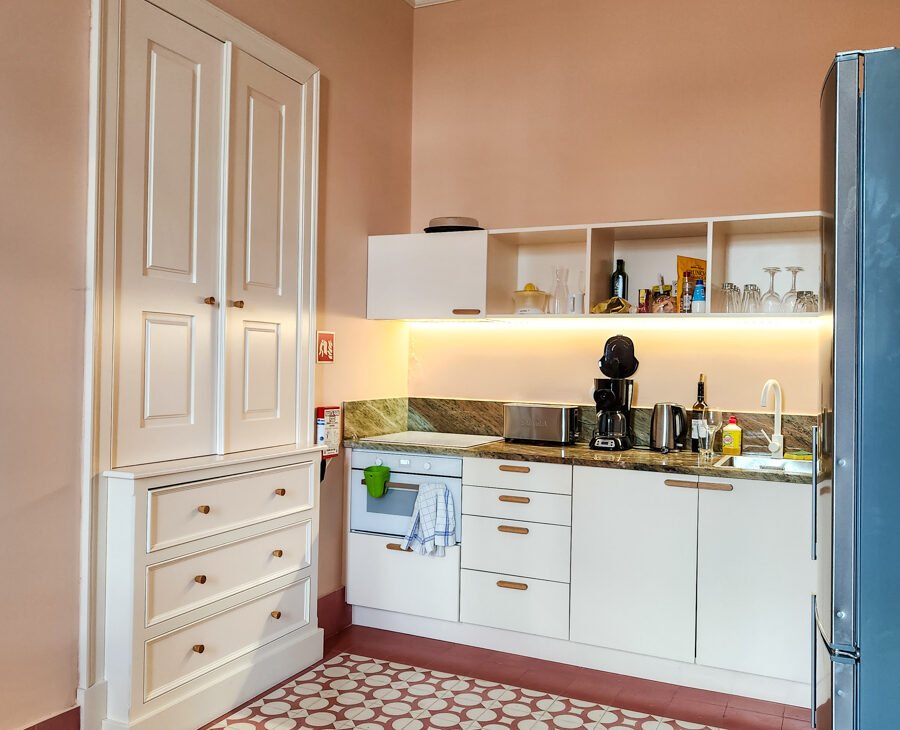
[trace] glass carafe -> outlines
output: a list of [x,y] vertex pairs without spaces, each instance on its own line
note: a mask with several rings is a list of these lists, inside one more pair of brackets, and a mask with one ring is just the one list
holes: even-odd
[[568,268],[564,267],[556,267],[554,270],[555,284],[551,295],[549,313],[552,314],[568,314],[569,312]]

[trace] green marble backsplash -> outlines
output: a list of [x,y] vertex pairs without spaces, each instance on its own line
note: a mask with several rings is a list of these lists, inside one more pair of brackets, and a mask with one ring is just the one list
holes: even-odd
[[[471,434],[503,435],[503,401],[410,397],[344,402],[344,437],[351,440],[408,430]],[[759,413],[723,411],[724,422],[733,414],[743,430],[744,452],[765,452],[767,443],[762,431],[772,435],[774,420],[772,413]],[[816,421],[815,416],[784,414],[782,427],[786,450],[811,450],[811,430]],[[637,446],[648,446],[651,409],[638,407],[632,410]],[[580,441],[587,441],[592,434],[595,418],[595,406],[581,405],[580,410]]]

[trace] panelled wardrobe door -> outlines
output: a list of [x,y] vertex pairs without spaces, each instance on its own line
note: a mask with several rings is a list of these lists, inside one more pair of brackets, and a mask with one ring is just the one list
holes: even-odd
[[218,275],[222,232],[223,117],[225,44],[141,0],[128,0],[123,4],[124,22],[121,95],[118,272],[119,299],[115,320],[117,342],[114,465],[126,465],[216,453]]
[[301,85],[237,49],[232,58],[232,100],[230,158],[230,204],[226,333],[225,450],[229,452],[293,443],[296,437],[298,270],[300,231],[300,197]]

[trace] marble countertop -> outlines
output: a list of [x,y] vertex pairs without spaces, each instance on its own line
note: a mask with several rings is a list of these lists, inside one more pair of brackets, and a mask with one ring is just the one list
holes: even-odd
[[553,463],[678,474],[706,477],[761,480],[805,484],[811,484],[811,476],[803,475],[700,465],[698,455],[691,452],[672,452],[665,454],[640,448],[617,452],[596,451],[581,442],[566,447],[501,441],[468,448],[455,448],[389,443],[370,440],[344,440],[343,447],[350,448],[449,456],[483,458]]

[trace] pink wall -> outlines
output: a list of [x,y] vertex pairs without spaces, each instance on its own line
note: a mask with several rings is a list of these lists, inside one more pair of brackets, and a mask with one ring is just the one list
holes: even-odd
[[[794,0],[786,2],[535,0],[462,0],[418,9],[415,20],[411,229],[419,230],[434,216],[466,214],[493,228],[818,209],[819,90],[835,51],[896,44],[900,25],[900,4],[893,0]],[[475,325],[446,328],[414,325],[410,335],[410,395],[584,402],[609,328],[486,330]],[[786,388],[785,407],[798,412],[815,413],[818,399],[810,375],[816,368],[813,333],[747,331],[740,337],[664,326],[654,332],[627,319],[614,326],[635,338],[642,362],[637,399],[644,406],[659,400],[690,400],[698,371],[709,373],[712,403],[727,408],[758,410],[759,388],[768,377],[781,378]]]
[[[336,364],[317,366],[317,403],[329,405],[352,399],[406,395],[407,386],[407,338],[404,324],[365,321],[366,275],[366,236],[406,229],[410,214],[410,161],[413,9],[402,0],[367,0],[363,2],[336,2],[332,0],[214,0],[216,5],[317,65],[322,74],[320,196],[318,285],[319,328],[336,332]],[[337,458],[329,467],[321,498],[319,594],[323,595],[342,587],[343,504],[342,459]]]
[[0,550],[3,587],[0,597],[0,728],[13,728],[38,721],[74,705],[77,676],[77,645],[84,284],[89,1],[85,0],[4,0],[0,5],[0,149],[0,244],[4,253],[0,274],[5,309],[0,319],[0,340],[3,344],[3,386],[0,390]]
[[415,22],[412,229],[418,230],[434,215],[473,215],[490,228],[814,209],[818,208],[818,96],[827,66],[836,51],[896,44],[900,25],[900,4],[893,0],[792,0],[788,2],[722,2],[718,0],[603,2],[596,0],[462,0],[419,9]]

